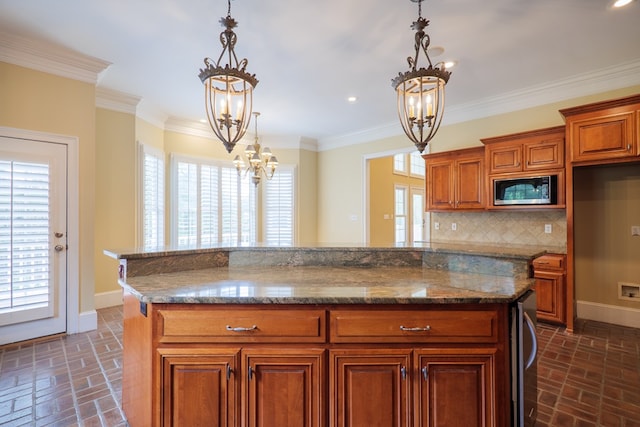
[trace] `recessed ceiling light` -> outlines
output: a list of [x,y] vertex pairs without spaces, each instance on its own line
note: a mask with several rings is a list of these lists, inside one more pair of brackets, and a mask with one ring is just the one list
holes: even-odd
[[615,0],[612,6],[615,8],[620,8],[625,6],[634,1],[632,0]]
[[357,102],[357,97],[355,96],[349,96],[347,99],[347,100],[349,103],[353,103]]
[[457,61],[454,60],[444,61],[444,66],[447,70],[448,69],[455,67],[457,65]]
[[202,123],[207,123],[207,120],[205,119],[200,119],[199,121]]

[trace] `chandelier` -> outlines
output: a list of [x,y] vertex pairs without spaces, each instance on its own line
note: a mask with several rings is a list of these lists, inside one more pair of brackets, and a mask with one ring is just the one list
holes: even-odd
[[[251,118],[253,90],[258,82],[255,76],[246,72],[247,58],[238,61],[234,48],[238,38],[233,30],[238,24],[230,15],[231,0],[228,0],[228,15],[219,21],[225,29],[220,35],[220,39],[223,49],[218,59],[215,63],[209,58],[204,58],[205,68],[200,70],[199,77],[205,86],[205,104],[208,122],[215,134],[223,143],[229,154],[233,149],[236,143],[244,136]],[[225,65],[221,65],[225,56],[227,61]]]
[[[415,38],[415,56],[407,58],[410,70],[403,73],[401,72],[391,82],[397,93],[397,105],[399,118],[404,132],[414,143],[421,153],[436,133],[440,125],[444,111],[444,98],[445,86],[449,79],[451,73],[445,70],[444,62],[433,65],[427,51],[430,43],[430,37],[424,30],[430,22],[421,16],[421,4],[423,0],[410,0],[418,3],[418,18],[410,27],[416,31]],[[428,63],[428,68],[417,68],[419,54],[422,49]]]
[[[253,112],[255,125],[255,136],[254,143],[247,146],[245,150],[245,155],[248,161],[248,165],[245,171],[245,177],[250,171],[253,184],[257,186],[260,182],[261,178],[263,174],[269,181],[273,176],[278,164],[278,160],[271,152],[268,147],[260,148],[257,126],[257,119],[260,114],[259,112]],[[245,161],[237,154],[233,162],[238,172],[240,177],[245,166]]]

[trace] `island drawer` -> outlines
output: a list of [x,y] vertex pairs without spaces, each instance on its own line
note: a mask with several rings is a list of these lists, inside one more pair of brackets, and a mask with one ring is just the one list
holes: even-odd
[[182,309],[161,309],[157,311],[159,343],[179,342],[218,343],[224,342],[235,343],[265,342],[306,343],[326,343],[326,310],[303,310],[293,309],[273,310],[243,309],[225,310],[210,309],[204,310]]
[[475,311],[457,310],[404,310],[400,311],[384,310],[344,310],[339,309],[330,311],[330,342],[337,343],[348,343],[352,342],[363,343],[429,343],[436,342],[459,343],[494,343],[498,341],[498,313],[493,310],[479,310]]

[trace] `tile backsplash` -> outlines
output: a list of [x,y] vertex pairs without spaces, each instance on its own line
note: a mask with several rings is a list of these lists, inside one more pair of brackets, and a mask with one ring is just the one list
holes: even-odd
[[[540,211],[523,211],[469,212],[431,213],[431,241],[454,242],[458,243],[463,242],[489,244],[529,245],[549,247],[566,248],[567,232],[566,214],[564,210],[542,210]],[[551,233],[545,233],[545,226],[551,226]],[[452,229],[454,223],[456,230]]]

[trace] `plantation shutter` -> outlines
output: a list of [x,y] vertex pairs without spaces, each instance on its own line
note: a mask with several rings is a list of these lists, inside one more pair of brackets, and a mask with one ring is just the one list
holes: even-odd
[[161,151],[154,149],[143,144],[141,144],[142,157],[143,161],[142,170],[143,170],[142,185],[142,220],[143,224],[142,231],[142,245],[146,248],[153,248],[165,246],[164,230],[165,222],[165,205],[164,201],[165,181],[164,176],[165,172],[164,155]]
[[292,246],[294,242],[294,168],[279,167],[271,180],[265,182],[264,200],[263,204],[264,208],[264,229],[265,243],[269,245],[284,246]]
[[18,319],[25,321],[53,315],[53,304],[50,304],[52,282],[50,278],[51,270],[49,252],[50,219],[49,204],[49,165],[45,163],[32,163],[16,161],[0,161],[0,324],[12,323]]

